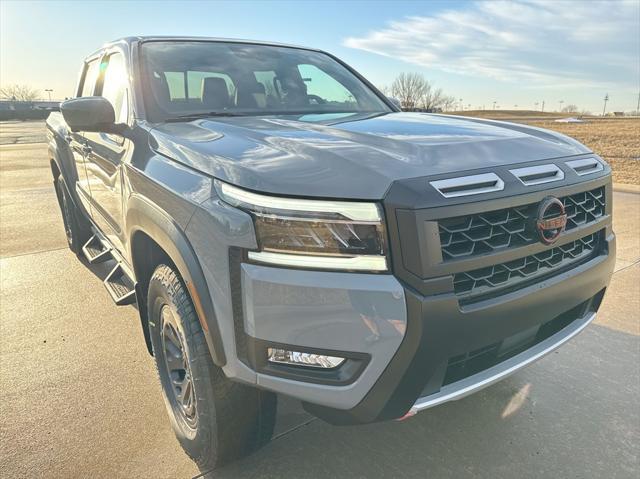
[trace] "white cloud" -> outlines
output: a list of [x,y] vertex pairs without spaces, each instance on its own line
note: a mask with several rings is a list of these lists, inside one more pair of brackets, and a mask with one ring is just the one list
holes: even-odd
[[528,87],[608,87],[637,88],[639,69],[640,2],[636,0],[622,1],[567,1],[522,0],[518,1],[493,1],[470,3],[457,10],[447,10],[431,16],[414,16],[391,22],[384,28],[370,32],[362,37],[350,37],[343,42],[346,46],[402,60],[422,67],[522,84]]

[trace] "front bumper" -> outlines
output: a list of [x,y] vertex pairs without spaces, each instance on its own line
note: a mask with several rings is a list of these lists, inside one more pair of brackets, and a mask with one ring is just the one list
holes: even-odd
[[[423,295],[389,275],[315,272],[267,267],[241,263],[239,267],[242,285],[242,305],[247,361],[256,372],[258,386],[301,399],[309,412],[329,422],[337,424],[355,424],[400,418],[447,401],[455,400],[493,383],[538,359],[576,335],[593,319],[609,281],[615,261],[615,236],[609,231],[602,254],[570,270],[524,288],[468,306],[461,306],[455,294]],[[287,374],[291,369],[268,366],[263,359],[266,347],[287,345],[313,351],[343,354],[362,361],[362,368],[353,368],[347,378],[305,376],[304,369],[296,376]],[[509,345],[509,355],[497,356],[491,364],[452,373],[451,359],[491,347],[497,351]]]
[[560,331],[519,354],[483,371],[451,384],[442,387],[438,392],[427,395],[418,399],[407,414],[409,416],[438,405],[463,398],[502,380],[557,349],[579,333],[596,318],[596,312],[588,311],[583,317],[577,319]]

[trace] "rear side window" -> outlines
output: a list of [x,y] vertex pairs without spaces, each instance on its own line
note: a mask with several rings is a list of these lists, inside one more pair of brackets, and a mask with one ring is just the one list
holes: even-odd
[[99,61],[96,59],[87,64],[85,71],[82,88],[80,96],[82,97],[93,96],[95,86],[99,73]]
[[128,119],[128,112],[127,89],[128,85],[127,78],[127,74],[123,54],[116,53],[109,56],[107,60],[102,89],[102,96],[111,102],[114,109],[116,123],[126,123]]

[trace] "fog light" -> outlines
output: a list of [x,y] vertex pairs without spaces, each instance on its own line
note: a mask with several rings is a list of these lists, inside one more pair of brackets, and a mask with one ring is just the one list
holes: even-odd
[[332,356],[309,353],[285,350],[284,349],[268,348],[267,352],[269,362],[276,363],[313,367],[326,368],[328,369],[337,367],[345,361],[345,358]]

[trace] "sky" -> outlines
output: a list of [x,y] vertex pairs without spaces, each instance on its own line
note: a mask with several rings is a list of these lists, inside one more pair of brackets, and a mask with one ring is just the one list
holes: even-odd
[[493,108],[493,101],[502,109],[533,109],[545,102],[545,111],[559,109],[561,105],[576,104],[580,109],[602,112],[604,95],[609,94],[608,111],[635,111],[640,91],[640,0],[616,0],[410,1],[181,1],[36,1],[0,0],[0,85],[26,84],[41,91],[52,88],[54,98],[71,97],[83,58],[107,42],[120,37],[136,35],[181,35],[244,38],[290,43],[323,49],[340,57],[379,87],[390,85],[399,72],[421,72],[431,83],[462,101],[466,108]]

